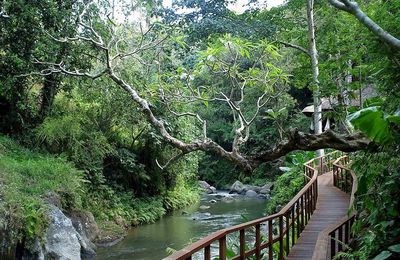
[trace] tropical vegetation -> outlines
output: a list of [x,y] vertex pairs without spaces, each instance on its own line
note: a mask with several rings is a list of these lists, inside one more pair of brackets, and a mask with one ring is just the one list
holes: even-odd
[[[302,187],[301,164],[327,147],[353,153],[353,168],[359,179],[355,207],[359,216],[352,229],[356,232],[356,243],[342,256],[355,259],[394,259],[399,255],[400,217],[398,196],[400,176],[400,1],[372,0],[285,1],[279,6],[270,8],[257,1],[250,1],[241,12],[232,9],[228,0],[179,0],[168,6],[162,1],[107,1],[4,0],[0,2],[0,232],[2,249],[13,248],[17,243],[43,237],[47,224],[47,197],[53,193],[60,197],[63,211],[74,209],[91,212],[105,236],[122,234],[131,226],[153,222],[170,211],[192,204],[199,199],[198,179],[204,180],[219,188],[225,188],[237,180],[250,184],[259,184],[275,180],[272,198],[266,205],[266,211],[271,214],[287,202]],[[314,113],[308,118],[301,111],[310,104]],[[283,174],[278,167],[291,168]]]

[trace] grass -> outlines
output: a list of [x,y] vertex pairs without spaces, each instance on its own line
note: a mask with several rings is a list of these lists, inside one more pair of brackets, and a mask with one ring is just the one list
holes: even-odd
[[7,247],[11,247],[13,243],[24,238],[29,241],[37,237],[42,238],[47,227],[46,198],[50,192],[58,194],[62,204],[62,209],[66,211],[70,209],[82,209],[92,212],[100,228],[99,239],[116,238],[123,236],[128,228],[136,225],[155,222],[170,210],[189,205],[198,200],[198,191],[192,188],[182,180],[174,189],[165,192],[159,196],[143,198],[135,198],[131,192],[117,190],[105,182],[95,187],[85,180],[83,172],[76,169],[73,164],[62,158],[29,150],[21,146],[9,137],[0,135],[0,231],[3,230],[7,237],[2,239],[8,242]]
[[0,183],[1,187],[0,214],[0,228],[6,231],[9,237],[7,241],[14,241],[19,240],[23,237],[31,238],[42,236],[47,226],[45,197],[48,192],[52,191],[60,195],[63,206],[79,206],[81,199],[83,179],[82,173],[75,168],[63,158],[56,158],[52,156],[31,151],[20,146],[13,140],[5,136],[0,136]]

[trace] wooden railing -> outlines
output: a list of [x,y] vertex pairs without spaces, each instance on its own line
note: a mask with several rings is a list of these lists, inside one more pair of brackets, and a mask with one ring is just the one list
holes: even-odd
[[346,216],[341,219],[332,226],[321,232],[318,238],[315,250],[314,249],[313,259],[318,260],[327,259],[331,259],[340,252],[345,250],[347,246],[351,241],[354,235],[351,230],[351,228],[355,220],[356,213],[353,208],[355,192],[357,191],[357,184],[358,186],[357,178],[354,173],[349,168],[349,157],[345,155],[336,159],[333,165],[333,182],[334,186],[351,195],[350,199],[348,216]]
[[304,171],[305,185],[295,197],[283,208],[278,213],[222,230],[216,232],[192,244],[164,259],[164,260],[187,259],[192,259],[193,256],[201,257],[206,260],[216,257],[221,260],[227,259],[227,241],[233,240],[236,246],[229,245],[230,253],[229,259],[245,259],[252,256],[256,259],[282,259],[289,254],[290,250],[297,240],[308,222],[316,207],[318,195],[318,190],[317,181],[318,173],[322,174],[333,170],[335,159],[340,155],[339,152],[332,152],[324,156],[315,158],[304,164]]

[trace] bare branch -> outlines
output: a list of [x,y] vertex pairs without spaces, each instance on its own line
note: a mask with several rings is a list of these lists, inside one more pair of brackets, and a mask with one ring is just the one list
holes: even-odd
[[278,40],[277,42],[276,40],[276,42],[281,44],[287,47],[293,48],[298,50],[304,53],[309,56],[310,56],[310,54],[308,50],[303,47],[300,46],[292,43],[290,43],[283,41]]
[[40,72],[34,72],[27,74],[21,76],[34,75],[39,75],[43,76],[53,74],[61,73],[72,76],[82,77],[86,77],[94,80],[106,74],[108,69],[106,68],[96,73],[82,72],[81,71],[76,69],[77,70],[72,71],[65,68],[64,62],[57,63],[47,62],[43,62],[36,59],[34,63],[44,65],[48,67]]
[[161,165],[158,161],[158,159],[156,159],[156,163],[159,168],[163,171],[165,170],[171,165],[177,161],[185,155],[185,153],[183,152],[179,152],[178,154],[172,157],[163,165]]
[[168,102],[164,102],[166,105],[169,111],[174,115],[178,117],[188,116],[193,117],[194,117],[202,124],[203,128],[203,139],[206,140],[207,138],[207,121],[203,119],[202,119],[200,115],[196,113],[188,112],[178,113],[172,110],[169,105]]

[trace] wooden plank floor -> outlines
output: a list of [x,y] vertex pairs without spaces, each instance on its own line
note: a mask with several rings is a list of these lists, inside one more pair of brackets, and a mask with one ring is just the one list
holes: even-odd
[[318,176],[318,198],[316,208],[309,222],[302,233],[286,259],[291,260],[299,260],[312,259],[313,253],[319,233],[336,222],[341,218],[347,214],[349,204],[350,196],[333,186],[333,181],[331,172]]

